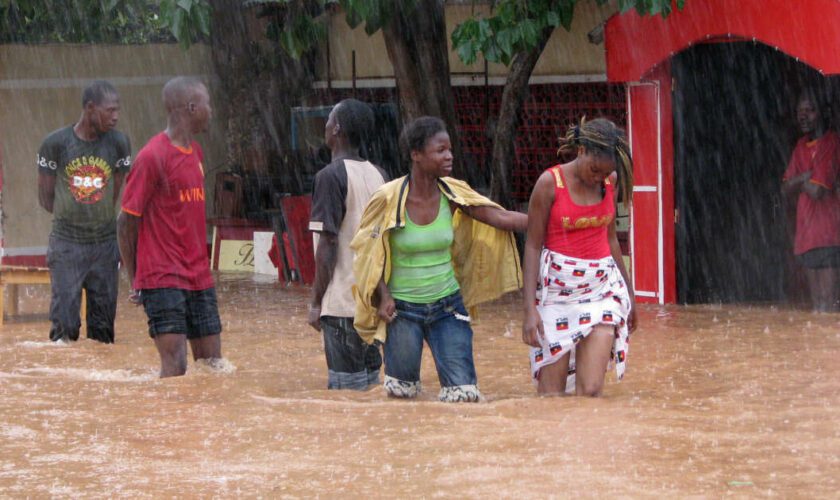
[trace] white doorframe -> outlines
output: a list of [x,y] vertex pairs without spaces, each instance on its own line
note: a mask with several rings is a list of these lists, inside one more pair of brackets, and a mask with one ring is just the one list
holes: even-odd
[[653,86],[655,94],[657,165],[657,178],[656,185],[634,185],[633,192],[657,192],[657,289],[653,291],[649,290],[638,290],[636,286],[636,262],[634,220],[634,211],[630,210],[630,222],[631,226],[630,237],[630,248],[633,265],[632,281],[636,296],[651,298],[656,298],[659,304],[664,304],[664,227],[662,189],[662,153],[661,134],[662,126],[660,85],[658,81],[641,81],[628,84],[626,93],[628,116],[627,120],[628,126],[628,139],[632,153],[634,132],[632,122],[633,105],[631,95],[631,88],[645,86]]

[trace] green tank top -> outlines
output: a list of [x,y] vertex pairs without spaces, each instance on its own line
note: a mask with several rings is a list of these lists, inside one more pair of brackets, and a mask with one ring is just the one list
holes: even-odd
[[434,221],[427,225],[414,224],[406,212],[406,223],[404,228],[393,230],[389,236],[392,264],[391,274],[388,287],[393,297],[410,303],[428,304],[450,295],[459,290],[459,285],[455,278],[450,248],[454,238],[451,213],[446,197],[441,195],[438,215]]

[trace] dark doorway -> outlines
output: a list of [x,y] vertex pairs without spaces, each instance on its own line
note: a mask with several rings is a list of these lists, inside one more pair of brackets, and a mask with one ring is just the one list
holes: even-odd
[[757,43],[740,42],[697,45],[673,57],[674,94],[673,101],[675,153],[675,201],[678,212],[676,230],[677,290],[679,303],[783,302],[788,298],[786,281],[791,260],[791,240],[780,188],[781,180],[797,136],[793,110],[797,94],[806,82],[816,82],[820,77],[811,69],[775,49]]

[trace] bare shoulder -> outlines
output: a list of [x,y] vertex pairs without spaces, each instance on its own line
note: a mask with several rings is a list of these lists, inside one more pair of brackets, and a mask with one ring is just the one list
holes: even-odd
[[552,167],[543,171],[539,177],[536,185],[542,184],[554,185],[556,177],[552,171]]
[[553,199],[555,182],[555,174],[552,173],[550,169],[546,169],[538,178],[533,189],[532,196],[537,195],[542,197],[547,196]]

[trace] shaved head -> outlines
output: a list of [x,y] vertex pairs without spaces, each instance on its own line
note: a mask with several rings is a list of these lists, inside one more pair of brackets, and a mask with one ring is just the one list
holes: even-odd
[[184,107],[194,100],[194,97],[200,90],[205,88],[204,84],[199,79],[191,77],[177,77],[168,81],[163,88],[163,101],[168,113]]
[[193,77],[176,77],[167,82],[163,89],[163,99],[168,115],[168,129],[177,129],[190,135],[207,131],[209,122],[212,116],[212,109],[208,89],[201,80]]

